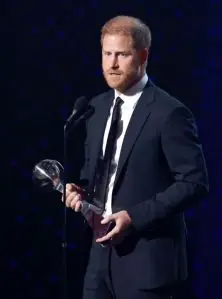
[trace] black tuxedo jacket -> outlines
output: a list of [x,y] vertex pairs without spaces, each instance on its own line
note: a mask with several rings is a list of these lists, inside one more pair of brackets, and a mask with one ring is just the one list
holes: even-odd
[[[127,129],[121,151],[113,192],[113,212],[121,210],[127,210],[132,219],[132,226],[124,240],[119,245],[113,246],[119,259],[120,275],[127,275],[129,280],[140,288],[154,288],[185,279],[187,275],[186,256],[186,230],[183,213],[184,209],[199,201],[208,191],[208,182],[206,166],[194,118],[189,109],[183,104],[149,81],[134,111]],[[111,90],[92,99],[91,104],[94,108],[94,113],[87,122],[85,145],[85,157],[81,177],[89,182],[88,187],[93,189],[97,163],[101,150],[104,131],[114,97],[114,92]]]

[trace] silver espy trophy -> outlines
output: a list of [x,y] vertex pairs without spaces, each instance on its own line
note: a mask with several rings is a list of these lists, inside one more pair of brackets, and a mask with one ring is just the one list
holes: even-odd
[[[67,182],[65,182],[65,177],[66,177],[64,168],[62,164],[56,160],[48,159],[44,159],[39,162],[34,166],[32,176],[33,182],[39,187],[48,191],[55,190],[63,194],[63,201],[65,201],[66,195],[66,191],[65,186]],[[81,204],[80,211],[89,225],[92,229],[95,237],[98,238],[104,236],[111,228],[111,224],[101,224],[102,216],[104,211],[101,203],[100,203],[89,193],[84,189],[82,189],[83,201],[82,199]],[[74,120],[74,126],[83,119],[88,117],[93,111],[85,109],[86,103],[86,98],[81,97],[77,100],[73,110],[72,114],[68,119],[64,128],[64,155],[66,160],[66,140],[67,128]],[[65,213],[65,226],[66,224],[66,211]]]
[[[64,193],[64,185],[63,181],[64,173],[64,169],[60,162],[55,160],[45,159],[36,164],[33,170],[33,182],[39,187],[49,191],[54,189],[62,194]],[[101,237],[106,233],[107,229],[106,225],[103,225],[100,223],[102,219],[103,210],[100,206],[98,202],[96,204],[96,200],[91,198],[90,194],[83,189],[82,190],[83,197],[87,198],[94,203],[94,204],[86,200],[82,200],[81,203],[80,211],[88,223],[94,231],[96,237]]]

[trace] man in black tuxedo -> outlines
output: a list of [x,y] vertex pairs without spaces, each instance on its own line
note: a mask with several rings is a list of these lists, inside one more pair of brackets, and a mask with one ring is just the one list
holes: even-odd
[[[193,115],[186,106],[153,83],[146,73],[146,69],[151,41],[150,29],[141,21],[135,18],[126,16],[119,16],[110,20],[103,26],[101,35],[102,55],[102,66],[105,79],[111,90],[92,99],[90,105],[94,106],[94,113],[87,122],[86,140],[85,142],[86,156],[81,178],[89,181],[88,189],[95,191],[98,200],[104,205],[104,219],[101,224],[114,223],[113,228],[104,237],[94,238],[84,282],[84,299],[167,299],[171,298],[174,287],[187,278],[186,245],[186,230],[183,211],[197,202],[208,193],[208,182],[206,166]],[[83,196],[79,186],[68,183],[66,205],[76,211],[79,210]]]

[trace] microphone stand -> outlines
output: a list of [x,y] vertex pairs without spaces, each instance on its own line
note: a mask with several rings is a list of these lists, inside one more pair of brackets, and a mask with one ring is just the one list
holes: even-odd
[[63,280],[64,278],[63,285],[64,289],[63,290],[63,299],[67,299],[67,252],[67,217],[66,198],[66,187],[68,176],[67,165],[68,163],[67,146],[68,128],[69,122],[66,122],[64,129],[63,149],[63,153],[64,157],[63,156],[64,162],[64,176],[63,181],[64,179],[63,190],[64,212],[63,232],[62,236],[62,240],[63,260],[63,273],[64,275]]
[[63,181],[64,179],[63,188],[64,212],[63,234],[62,239],[63,259],[63,267],[64,279],[63,288],[64,286],[63,293],[63,299],[67,299],[68,292],[67,291],[67,281],[68,283],[67,277],[68,279],[67,270],[67,249],[68,245],[67,240],[67,218],[66,197],[66,187],[68,176],[68,170],[67,172],[68,166],[68,165],[67,142],[69,130],[73,127],[75,127],[83,120],[87,118],[91,115],[93,110],[92,109],[88,109],[83,114],[78,117],[80,118],[75,119],[75,117],[71,118],[68,119],[64,126],[64,133],[63,148],[63,152],[64,158],[63,156],[64,162],[64,176]]

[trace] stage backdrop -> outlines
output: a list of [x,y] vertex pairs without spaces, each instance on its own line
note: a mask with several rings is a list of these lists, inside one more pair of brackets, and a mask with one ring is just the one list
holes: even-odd
[[[187,212],[189,265],[190,278],[180,299],[221,299],[222,257],[222,221],[221,154],[222,150],[221,133],[222,122],[219,86],[221,82],[221,71],[222,1],[198,1],[134,1],[105,1],[95,0],[75,1],[65,0],[29,1],[7,0],[3,10],[1,49],[3,60],[1,67],[3,84],[1,102],[1,183],[1,206],[2,234],[1,238],[3,279],[1,290],[7,290],[3,298],[20,298],[24,299],[51,298],[63,298],[63,264],[61,243],[62,239],[63,207],[57,194],[53,193],[46,194],[35,188],[32,182],[32,168],[40,159],[51,158],[63,162],[63,125],[71,110],[76,98],[81,95],[94,95],[107,89],[101,73],[100,28],[108,19],[118,14],[127,14],[141,18],[151,27],[153,38],[148,73],[154,82],[185,103],[195,114],[208,167],[210,183],[210,195],[197,207]],[[86,240],[82,235],[82,218],[68,210],[68,298],[80,299],[83,270],[88,246]],[[76,132],[73,139],[74,151],[81,139]]]

